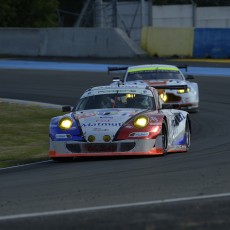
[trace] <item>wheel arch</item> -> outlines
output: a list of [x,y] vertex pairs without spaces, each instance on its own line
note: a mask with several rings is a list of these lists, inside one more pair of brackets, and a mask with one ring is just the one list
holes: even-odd
[[187,120],[189,125],[190,133],[192,133],[192,129],[191,120],[189,115],[187,115],[186,120]]
[[166,138],[166,145],[164,149],[163,147],[164,151],[163,149],[163,155],[167,154],[168,150],[169,140],[168,138],[169,134],[168,123],[167,118],[168,117],[164,116],[162,121],[162,125],[161,132],[162,134],[163,126],[165,126],[165,128],[164,128],[166,132],[166,136],[167,140]]
[[168,121],[166,116],[164,116],[162,121],[162,125],[165,121],[167,132],[168,134]]

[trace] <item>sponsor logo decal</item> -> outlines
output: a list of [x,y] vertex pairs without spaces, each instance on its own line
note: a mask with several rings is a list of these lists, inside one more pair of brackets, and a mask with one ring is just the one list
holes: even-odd
[[107,122],[109,123],[105,122],[101,122],[95,123],[94,122],[92,123],[88,122],[90,123],[83,123],[82,122],[81,127],[118,127],[122,126],[123,122],[109,122],[111,123]]
[[132,125],[128,125],[124,127],[132,129],[134,127]]
[[108,119],[103,118],[105,119],[99,118],[101,119],[96,119],[96,122],[110,122],[112,120]]
[[147,137],[149,134],[149,132],[135,132],[133,133],[132,133],[128,136],[131,137]]
[[62,139],[71,138],[71,135],[69,134],[57,134],[54,136],[58,139]]
[[158,122],[158,121],[157,117],[153,116],[151,118],[150,116],[150,121],[153,122]]
[[83,114],[75,115],[75,119],[81,119],[91,117],[97,115],[94,113],[87,113]]

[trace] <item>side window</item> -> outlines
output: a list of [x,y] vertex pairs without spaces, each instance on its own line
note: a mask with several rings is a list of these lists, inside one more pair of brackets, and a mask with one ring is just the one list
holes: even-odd
[[80,103],[78,107],[78,110],[82,110],[87,109],[87,106],[86,106],[89,101],[89,100],[88,96],[87,98],[84,98],[84,99],[80,101]]
[[135,75],[131,74],[128,73],[126,77],[126,81],[132,81],[134,76]]
[[80,100],[80,101],[76,108],[77,111],[82,110],[87,110],[96,108],[97,105],[95,103],[96,99],[95,101],[95,96],[89,96],[91,97],[86,97]]
[[153,97],[148,97],[148,102],[149,100],[148,104],[149,102],[149,108],[153,109],[151,110],[156,110],[156,108],[155,101]]
[[92,109],[96,109],[100,108],[101,96],[97,95],[93,95],[95,96],[91,96],[86,99],[88,99],[85,105],[85,110]]

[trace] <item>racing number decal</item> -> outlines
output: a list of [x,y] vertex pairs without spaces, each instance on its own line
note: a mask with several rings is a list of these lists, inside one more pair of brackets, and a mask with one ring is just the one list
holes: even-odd
[[185,119],[185,115],[184,117],[183,113],[179,112],[180,113],[176,113],[173,121],[173,130],[174,128],[173,136],[174,138],[181,132],[181,128],[180,123]]
[[185,117],[182,113],[178,112],[180,113],[175,114],[174,121],[174,125],[176,126],[180,125],[178,124],[185,119]]

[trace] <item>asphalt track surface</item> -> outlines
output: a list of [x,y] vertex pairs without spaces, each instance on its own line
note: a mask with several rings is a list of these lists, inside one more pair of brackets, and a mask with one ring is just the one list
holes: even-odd
[[[8,169],[0,171],[0,229],[107,229],[143,229],[147,230],[164,229],[230,229],[230,133],[230,78],[197,76],[195,80],[199,83],[200,91],[200,112],[196,114],[191,114],[192,124],[192,145],[189,153],[169,154],[163,157],[96,158],[80,159],[74,162],[57,163],[52,161],[44,162],[38,164]],[[37,101],[59,104],[75,104],[82,92],[90,85],[99,85],[109,83],[111,79],[104,73],[71,72],[61,71],[9,70],[0,70],[0,98],[7,98]]]

